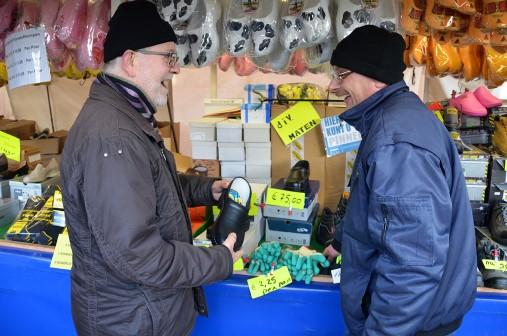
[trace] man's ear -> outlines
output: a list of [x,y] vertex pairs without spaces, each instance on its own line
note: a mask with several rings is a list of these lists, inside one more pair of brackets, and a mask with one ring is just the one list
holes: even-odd
[[384,83],[377,80],[373,80],[375,89],[379,90],[384,88],[388,85]]
[[121,60],[121,66],[123,71],[130,77],[135,77],[136,75],[135,65],[136,59],[136,53],[131,50],[126,50],[123,54]]

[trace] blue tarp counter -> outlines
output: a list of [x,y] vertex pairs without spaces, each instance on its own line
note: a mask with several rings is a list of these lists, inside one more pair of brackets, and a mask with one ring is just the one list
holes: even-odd
[[[343,335],[345,328],[340,306],[340,293],[339,286],[328,282],[314,282],[310,285],[296,283],[260,298],[251,300],[246,282],[247,275],[234,274],[230,279],[205,287],[210,314],[208,318],[199,317],[193,335],[316,335]],[[76,335],[72,322],[70,306],[70,271],[49,268],[52,252],[51,248],[22,244],[0,242],[0,336],[56,335],[61,336]],[[457,335],[507,335],[507,292],[484,289],[480,289],[473,307],[466,317]]]

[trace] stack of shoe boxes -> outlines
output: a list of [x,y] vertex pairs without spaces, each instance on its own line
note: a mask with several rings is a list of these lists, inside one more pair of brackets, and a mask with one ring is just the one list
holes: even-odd
[[203,118],[189,122],[190,130],[190,136],[192,151],[192,159],[197,160],[218,160],[217,139],[216,123],[226,120],[223,118]]
[[241,120],[235,119],[227,119],[217,123],[218,157],[220,161],[221,171],[221,176],[224,178],[245,177],[245,147],[243,141],[243,132]]
[[493,155],[491,159],[491,175],[489,187],[488,197],[488,201],[491,207],[494,203],[503,202],[507,202],[507,158],[497,155]]
[[271,185],[271,150],[270,131],[271,101],[275,95],[275,87],[271,84],[249,84],[245,86],[245,104],[243,104],[241,111],[241,120],[243,124],[246,156],[246,179],[250,182]]
[[467,190],[474,216],[474,221],[476,225],[486,224],[485,223],[489,207],[486,201],[486,190],[488,186],[488,172],[490,156],[489,154],[473,146],[469,145],[468,151],[466,149],[460,157],[462,168],[466,183]]

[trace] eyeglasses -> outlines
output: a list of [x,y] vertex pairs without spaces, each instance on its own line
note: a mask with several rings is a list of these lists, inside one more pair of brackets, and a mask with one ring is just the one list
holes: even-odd
[[342,81],[353,72],[349,70],[344,71],[339,73],[334,72],[336,71],[332,71],[330,75],[332,80],[335,80]]
[[174,67],[179,59],[176,52],[172,51],[168,52],[160,52],[156,51],[144,50],[140,49],[142,50],[136,50],[136,52],[138,52],[142,54],[163,56],[166,61],[167,65],[170,67]]

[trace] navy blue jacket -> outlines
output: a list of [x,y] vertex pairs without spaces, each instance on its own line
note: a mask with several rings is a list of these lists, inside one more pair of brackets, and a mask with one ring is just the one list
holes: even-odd
[[351,335],[401,335],[448,334],[458,328],[464,315],[473,305],[476,289],[476,263],[473,219],[459,157],[454,144],[444,126],[437,120],[416,95],[409,91],[405,83],[401,81],[384,88],[361,103],[343,113],[341,117],[361,132],[362,138],[350,183],[351,191],[344,220],[341,241],[342,263],[341,292],[343,313]]

